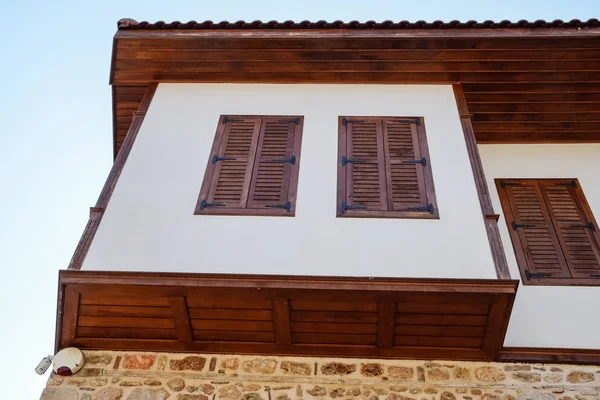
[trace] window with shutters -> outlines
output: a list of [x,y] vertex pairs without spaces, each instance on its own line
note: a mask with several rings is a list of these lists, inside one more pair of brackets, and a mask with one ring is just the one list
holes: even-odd
[[600,285],[600,237],[597,226],[579,183],[576,179],[496,179],[496,184],[522,278],[524,284],[549,285]]
[[425,132],[424,119],[419,117],[339,117],[338,180],[337,217],[411,218],[424,218],[435,219],[439,218],[435,196],[431,166]]
[[196,214],[241,215],[294,216],[299,166],[303,116],[241,116],[227,115],[220,118],[196,208]]

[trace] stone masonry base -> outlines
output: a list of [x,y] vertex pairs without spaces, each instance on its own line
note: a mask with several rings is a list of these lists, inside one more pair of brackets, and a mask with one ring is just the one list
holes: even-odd
[[42,395],[41,400],[239,400],[339,399],[365,400],[600,400],[600,366],[487,363],[438,361],[431,362],[419,361],[346,359],[159,353],[113,352],[85,351],[86,363],[81,371],[70,377],[62,377],[52,374]]

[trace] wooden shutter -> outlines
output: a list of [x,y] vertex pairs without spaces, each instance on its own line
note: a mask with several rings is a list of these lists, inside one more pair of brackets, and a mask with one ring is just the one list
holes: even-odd
[[222,141],[218,151],[211,156],[211,162],[216,165],[206,202],[215,205],[210,207],[236,208],[245,207],[248,199],[248,193],[260,130],[261,119],[257,118],[247,119],[238,119],[226,120]]
[[292,176],[292,172],[298,172],[295,150],[295,134],[301,119],[263,118],[256,159],[253,173],[248,208],[262,209],[266,208],[277,208],[291,211],[292,204],[288,195]]
[[584,197],[576,181],[572,180],[540,179],[505,179],[496,181],[507,224],[524,282],[540,284],[600,284],[600,251],[596,234],[596,227]]
[[600,277],[600,250],[594,234],[597,228],[586,215],[577,192],[578,186],[575,181],[540,180],[539,184],[549,212],[552,218],[557,235],[571,274],[572,278],[581,278]]
[[379,117],[341,117],[340,123],[338,182],[338,216],[375,217],[438,218],[427,146],[421,118]]
[[363,120],[359,122],[347,122],[346,151],[347,156],[341,161],[346,167],[347,171],[346,180],[346,205],[350,207],[362,207],[356,209],[381,210],[387,210],[387,206],[383,144],[381,132],[381,123],[377,120]]
[[539,277],[570,277],[570,275],[566,261],[559,244],[558,238],[552,224],[552,220],[545,206],[543,196],[536,180],[515,180],[500,182],[510,209],[510,215],[505,212],[507,224],[517,253],[517,257],[521,259],[519,263],[524,263],[523,273],[525,280],[530,280],[530,277],[540,274]]
[[241,116],[225,116],[221,117],[213,145],[196,209],[196,214],[249,215],[274,215],[293,216],[295,212],[295,199],[296,193],[303,117]]

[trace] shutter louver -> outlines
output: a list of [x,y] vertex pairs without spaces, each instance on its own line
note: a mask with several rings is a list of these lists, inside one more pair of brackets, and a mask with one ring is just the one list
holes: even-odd
[[419,142],[415,123],[400,121],[383,121],[383,129],[386,157],[388,161],[387,182],[388,202],[391,210],[406,210],[412,207],[427,206],[427,199],[425,191],[425,183],[423,169],[427,162],[426,158],[422,157],[419,146]]
[[596,228],[586,216],[576,192],[576,188],[568,182],[540,181],[540,186],[550,214],[553,220],[555,229],[573,278],[581,278],[600,277],[600,251],[593,232]]
[[248,208],[282,208],[289,211],[291,204],[289,203],[288,192],[292,168],[296,168],[296,159],[294,155],[294,137],[296,125],[295,121],[289,121],[278,119],[271,119],[263,118],[256,159],[252,179],[251,190],[248,204]]
[[564,255],[561,250],[557,236],[553,228],[552,220],[545,206],[541,191],[537,182],[526,180],[517,184],[509,183],[505,186],[512,214],[512,221],[507,220],[512,236],[516,236],[526,261],[526,279],[537,274],[541,277],[555,278],[562,277],[571,277],[568,268]]
[[385,179],[385,171],[380,121],[374,121],[348,122],[347,127],[347,154],[346,158],[347,178],[346,204],[351,207],[364,207],[369,210],[387,210],[387,205]]
[[216,165],[208,196],[207,203],[226,208],[237,208],[246,206],[248,196],[248,192],[260,129],[260,119],[231,120],[227,122],[219,151],[212,159]]

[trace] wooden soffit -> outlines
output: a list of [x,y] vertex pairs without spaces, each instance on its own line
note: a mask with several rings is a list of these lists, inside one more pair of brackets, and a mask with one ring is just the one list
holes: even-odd
[[120,23],[114,42],[110,80],[115,89],[115,151],[123,139],[136,102],[149,82],[306,83],[415,84],[463,84],[478,143],[600,142],[600,27],[596,19],[584,23],[527,23],[486,25],[451,23],[442,28],[435,24],[313,24],[223,23]]
[[494,360],[501,350],[518,283],[507,280],[401,279],[200,274],[69,271],[60,271],[57,349],[72,346],[88,349],[261,354],[469,360]]

